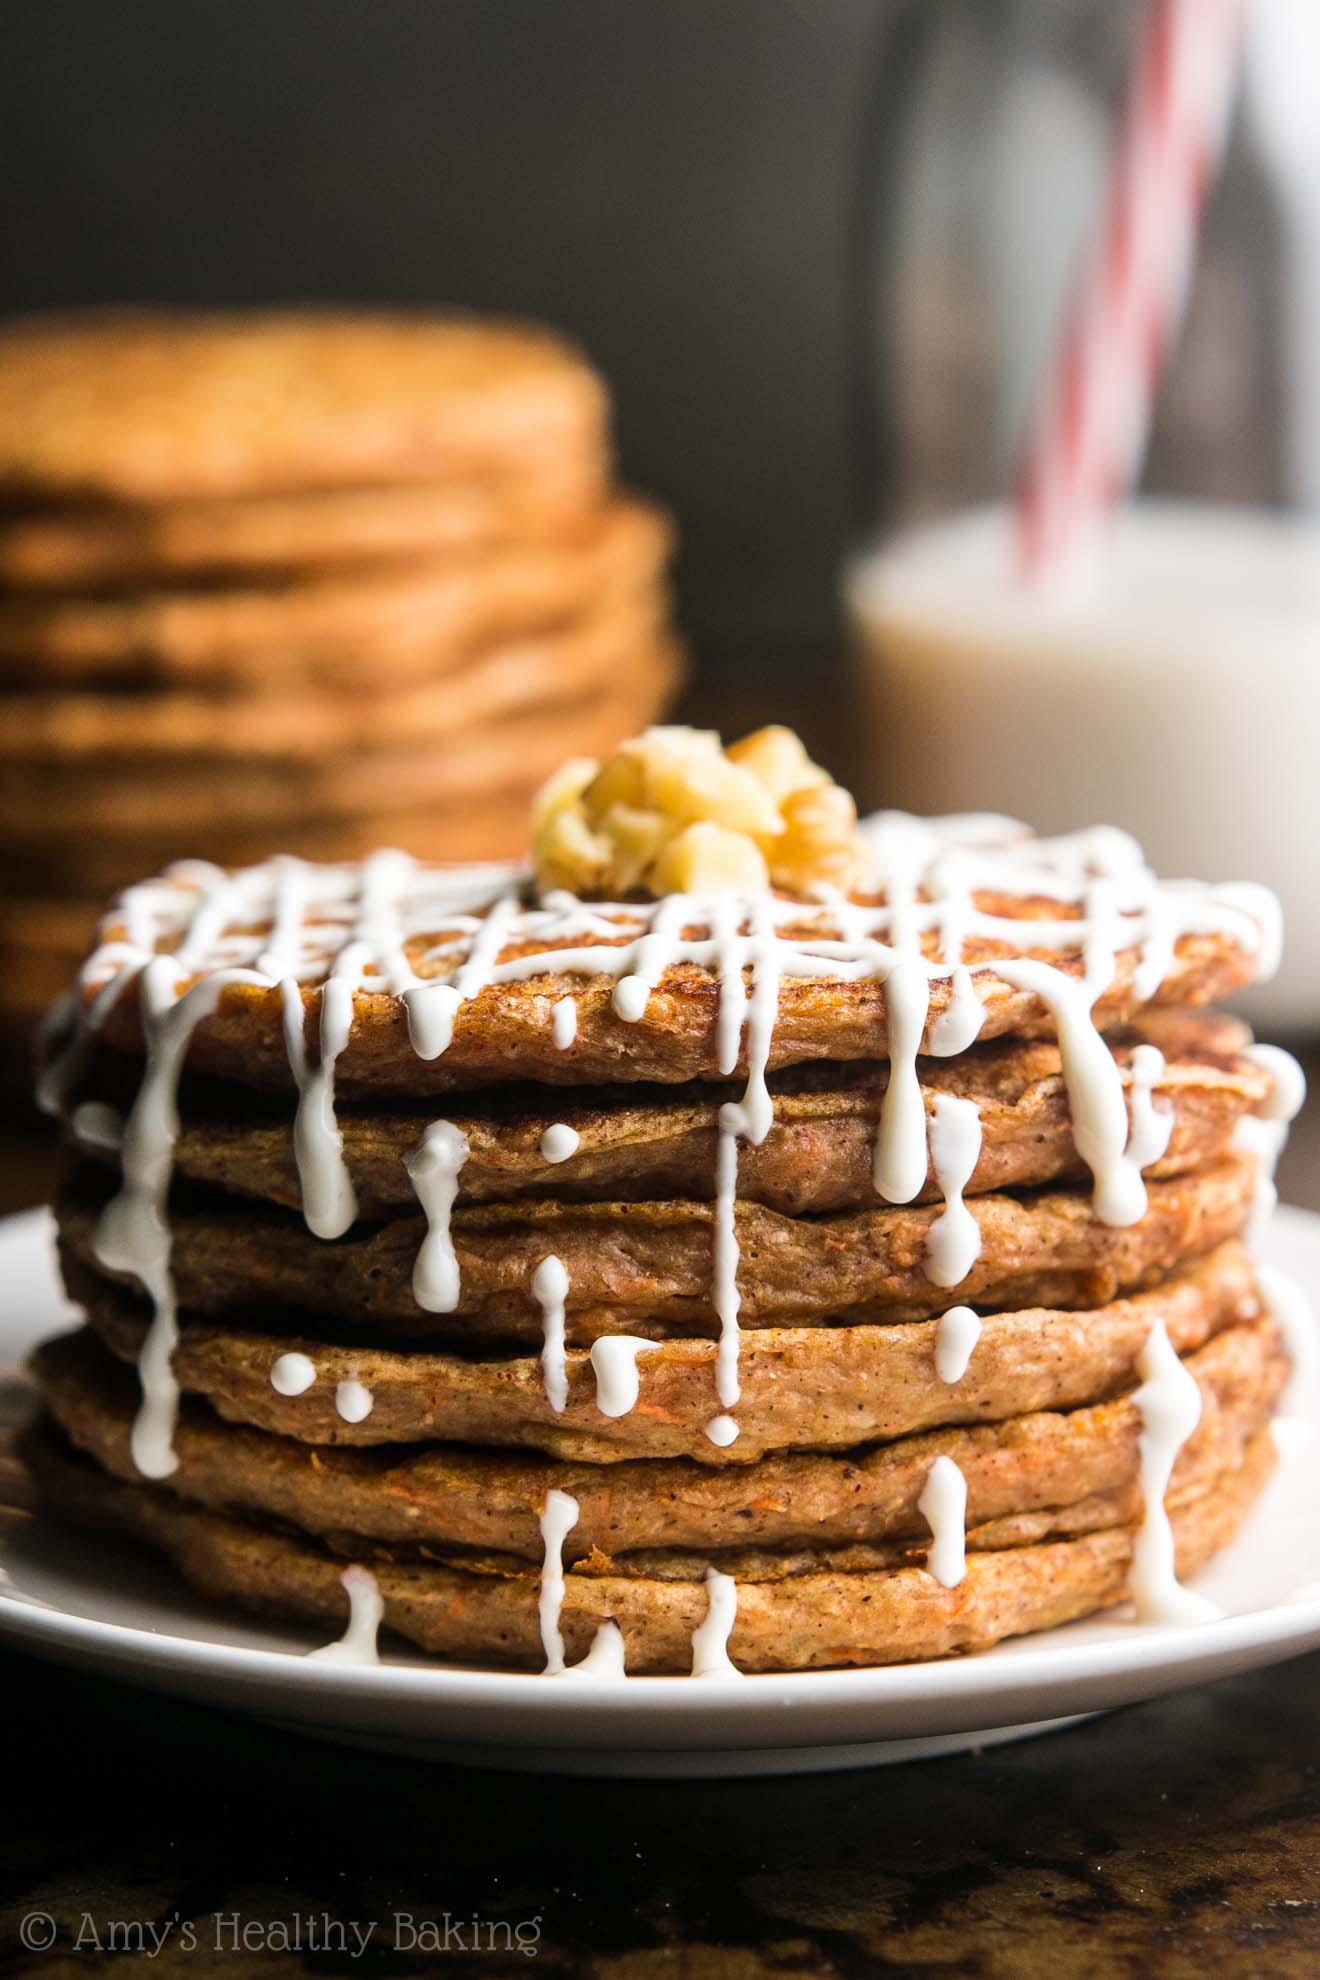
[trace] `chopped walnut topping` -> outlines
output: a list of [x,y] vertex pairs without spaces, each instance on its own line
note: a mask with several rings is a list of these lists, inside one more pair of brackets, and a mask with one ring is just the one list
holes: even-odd
[[627,742],[604,765],[582,758],[567,763],[544,785],[533,806],[533,864],[541,891],[562,887],[587,897],[608,898],[634,894],[746,892],[772,887],[809,899],[825,888],[850,889],[863,863],[853,799],[810,759],[797,736],[785,727],[766,727],[723,749],[716,733],[679,727],[655,727]]

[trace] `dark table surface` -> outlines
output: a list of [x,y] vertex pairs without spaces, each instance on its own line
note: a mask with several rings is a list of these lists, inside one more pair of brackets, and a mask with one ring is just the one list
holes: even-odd
[[[902,1974],[1016,1980],[1320,1975],[1320,1654],[984,1754],[854,1773],[723,1783],[606,1783],[477,1773],[350,1752],[2,1654],[6,1799],[0,1822],[0,1971],[51,1975],[96,1970],[222,1975],[578,1972],[607,1979]],[[1279,1177],[1284,1198],[1320,1211],[1320,1103],[1300,1120]],[[44,1163],[29,1137],[0,1136],[0,1209],[41,1199]],[[24,1950],[27,1939],[55,1933],[51,1949]],[[520,1926],[527,1952],[506,1949]]]

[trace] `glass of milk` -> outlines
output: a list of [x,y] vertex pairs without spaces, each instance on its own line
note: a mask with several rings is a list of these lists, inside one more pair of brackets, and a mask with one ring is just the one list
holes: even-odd
[[879,87],[863,191],[853,345],[858,357],[855,429],[862,457],[860,544],[846,571],[845,596],[870,718],[868,801],[918,810],[996,809],[1048,831],[1108,820],[1134,832],[1162,873],[1265,880],[1282,895],[1288,934],[1283,972],[1242,1006],[1264,1029],[1320,1032],[1320,261],[1320,4],[1315,0],[1260,0],[1250,13],[1242,86],[1222,171],[1207,214],[1186,321],[1158,397],[1144,484],[1157,494],[1134,502],[1067,580],[1029,589],[1020,582],[1004,492],[1010,490],[1108,180],[1113,130],[1143,9],[1136,0],[916,0],[903,7]]
[[851,567],[846,592],[871,720],[874,799],[917,811],[986,810],[1005,812],[1049,832],[1108,819],[1136,834],[1163,875],[1263,880],[1281,895],[1287,932],[1284,966],[1274,982],[1251,993],[1243,1006],[1264,1029],[1298,1032],[1320,1030],[1320,523],[1208,503],[1145,501],[1131,505],[1090,560],[1060,584],[1027,589],[1016,576],[1011,516],[991,507],[902,533]]

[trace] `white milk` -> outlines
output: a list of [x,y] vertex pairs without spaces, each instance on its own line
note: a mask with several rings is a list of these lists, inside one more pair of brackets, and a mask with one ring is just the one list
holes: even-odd
[[1028,592],[1015,578],[1010,519],[1005,511],[978,512],[907,534],[852,567],[846,590],[874,706],[876,787],[866,794],[881,805],[923,811],[998,810],[1050,832],[1107,819],[1133,831],[1162,875],[1263,880],[1282,896],[1289,942],[1278,979],[1241,1001],[1256,1022],[1283,1030],[1320,1029],[1320,528],[1259,512],[1200,505],[1148,502],[1128,507],[1101,553],[1065,583]]

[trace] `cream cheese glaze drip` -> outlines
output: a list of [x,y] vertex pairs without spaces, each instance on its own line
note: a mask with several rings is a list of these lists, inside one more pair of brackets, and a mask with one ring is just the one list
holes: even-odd
[[349,1598],[350,1612],[348,1625],[342,1638],[308,1653],[309,1659],[350,1665],[369,1666],[379,1662],[377,1635],[385,1607],[375,1576],[365,1566],[354,1564],[345,1568],[339,1578]]
[[[615,979],[612,1008],[624,1022],[639,1022],[668,969],[681,962],[709,971],[718,981],[717,1060],[724,1077],[747,1065],[743,1098],[720,1109],[713,1215],[712,1302],[720,1328],[712,1441],[727,1446],[738,1434],[737,1147],[763,1142],[774,1116],[766,1077],[783,980],[877,981],[886,987],[889,1071],[873,1158],[877,1193],[894,1204],[913,1200],[932,1165],[947,1199],[929,1261],[936,1282],[954,1284],[970,1269],[975,1222],[960,1196],[976,1160],[969,1123],[954,1132],[926,1119],[916,1063],[921,1050],[948,1057],[970,1047],[984,1023],[976,978],[989,975],[1038,997],[1055,1022],[1078,1150],[1094,1177],[1095,1214],[1114,1225],[1136,1222],[1146,1207],[1142,1170],[1167,1144],[1169,1121],[1149,1099],[1159,1068],[1134,1054],[1130,1091],[1094,1023],[1094,1005],[1116,978],[1118,951],[1135,951],[1134,994],[1147,998],[1160,987],[1181,935],[1223,934],[1255,957],[1258,979],[1278,964],[1279,909],[1265,888],[1159,883],[1128,836],[1109,828],[1039,840],[1008,819],[972,815],[924,821],[889,812],[862,825],[869,865],[858,902],[828,891],[810,903],[770,893],[672,894],[658,901],[591,902],[557,889],[535,899],[526,875],[508,867],[428,868],[390,851],[352,867],[314,867],[286,857],[233,874],[191,862],[125,893],[115,912],[124,929],[93,952],[54,1023],[66,1035],[41,1085],[44,1104],[56,1108],[73,1088],[118,997],[139,981],[146,1067],[123,1132],[121,1189],[102,1215],[96,1245],[103,1263],[139,1278],[154,1308],[141,1359],[142,1403],[132,1438],[135,1462],[146,1477],[169,1475],[178,1395],[170,1364],[177,1337],[167,1209],[180,1077],[192,1031],[234,983],[280,992],[290,1069],[299,1096],[294,1138],[306,1220],[317,1236],[341,1235],[357,1213],[334,1109],[334,1069],[352,1034],[355,992],[388,992],[403,1000],[413,1049],[428,1061],[447,1050],[460,1007],[486,989],[550,973]],[[460,1290],[447,1226],[465,1150],[448,1123],[436,1123],[408,1164],[429,1224],[413,1283],[419,1306],[452,1311]],[[544,1312],[546,1393],[556,1411],[568,1398],[563,1342],[567,1276],[553,1257],[539,1265],[531,1290]],[[547,1009],[547,1028],[561,1051],[577,1037],[577,1006],[564,996]],[[318,1063],[306,1063],[304,991],[320,984]],[[977,904],[978,893],[1033,902],[1031,919],[996,914]],[[597,1369],[598,1388],[615,1404],[632,1386],[623,1368]],[[968,960],[970,941],[1003,945],[1010,954]],[[1042,956],[1081,957],[1081,980]],[[932,1021],[930,992],[948,986]],[[1051,900],[1068,913],[1036,915]]]

